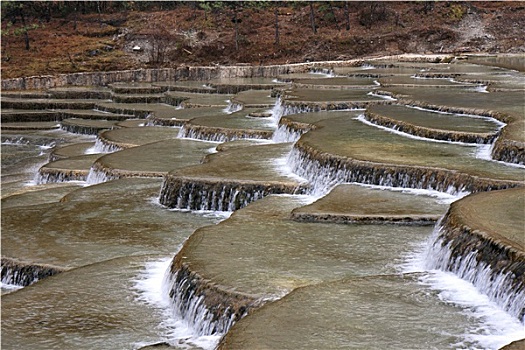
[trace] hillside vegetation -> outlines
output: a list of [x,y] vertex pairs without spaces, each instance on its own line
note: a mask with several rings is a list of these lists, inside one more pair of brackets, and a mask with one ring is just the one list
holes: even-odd
[[472,52],[497,53],[525,53],[523,30],[525,26],[525,2],[345,2],[341,1],[323,2],[248,1],[242,2],[199,1],[177,2],[107,1],[56,1],[32,2],[2,1],[2,79],[26,76],[88,71],[102,71],[152,67],[172,67],[184,64],[189,65],[237,64],[244,63],[262,65],[324,60],[339,60],[378,55],[406,53]]

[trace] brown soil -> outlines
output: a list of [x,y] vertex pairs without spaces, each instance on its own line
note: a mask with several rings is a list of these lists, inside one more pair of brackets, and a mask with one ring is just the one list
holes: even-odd
[[[226,9],[214,14],[200,9],[194,10],[189,6],[181,6],[174,10],[150,12],[135,11],[101,14],[91,14],[54,18],[47,22],[41,19],[32,19],[31,23],[38,24],[38,28],[29,31],[30,50],[25,50],[23,35],[5,34],[7,23],[2,20],[2,78],[88,71],[104,71],[148,67],[172,67],[180,65],[202,65],[247,63],[261,65],[327,60],[341,60],[367,56],[404,53],[455,52],[525,53],[525,42],[522,31],[525,26],[525,2],[435,2],[433,8],[425,13],[424,2],[386,2],[379,19],[370,19],[369,12],[373,2],[349,2],[350,18],[350,30],[346,31],[343,5],[334,2],[335,22],[331,13],[322,2],[315,2],[316,35],[311,28],[309,4],[301,2],[289,2],[287,7],[279,7],[280,44],[275,44],[275,18],[273,6],[261,9],[245,8],[237,15],[240,19],[237,50],[231,10]],[[161,48],[160,56],[151,48],[157,43]],[[143,50],[137,53],[131,49],[139,45]]]

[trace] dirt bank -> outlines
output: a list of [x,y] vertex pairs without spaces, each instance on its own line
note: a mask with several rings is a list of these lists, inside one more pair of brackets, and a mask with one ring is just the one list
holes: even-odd
[[[245,63],[266,65],[296,62],[349,59],[367,56],[404,53],[457,52],[520,53],[525,51],[522,29],[525,25],[525,2],[349,2],[347,12],[345,2],[313,2],[316,34],[313,29],[309,4],[300,2],[282,2],[264,5],[247,2],[241,7],[227,6],[205,11],[203,7],[192,2],[171,3],[170,10],[140,11],[139,5],[122,9],[108,5],[101,12],[83,14],[79,11],[65,15],[55,9],[50,19],[35,15],[25,18],[30,47],[27,51],[25,37],[19,30],[22,25],[19,18],[13,25],[11,17],[2,17],[2,78],[77,72],[119,70],[142,68]],[[279,44],[276,43],[276,17],[279,31]],[[237,33],[233,20],[237,16]]]

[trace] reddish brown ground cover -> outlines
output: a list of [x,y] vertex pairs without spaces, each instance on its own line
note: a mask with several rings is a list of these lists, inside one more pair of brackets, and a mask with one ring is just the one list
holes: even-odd
[[[279,45],[275,45],[275,18],[274,7],[246,7],[236,13],[240,20],[236,44],[232,9],[224,7],[213,13],[187,4],[168,11],[139,11],[131,9],[98,14],[72,14],[62,17],[54,17],[48,22],[41,18],[30,18],[26,21],[39,26],[29,31],[30,49],[26,51],[23,36],[13,33],[19,23],[7,28],[8,20],[2,19],[2,79],[14,77],[84,71],[102,71],[148,67],[171,67],[183,64],[196,65],[247,63],[254,64],[273,64],[323,60],[338,60],[377,55],[405,53],[471,52],[514,53],[525,52],[523,29],[525,25],[525,2],[434,2],[433,8],[425,10],[425,2],[349,2],[350,29],[346,30],[346,19],[343,2],[334,2],[331,10],[326,2],[315,2],[314,6],[317,34],[312,31],[309,2],[282,2],[278,10]],[[134,45],[140,46],[144,51],[133,52]]]

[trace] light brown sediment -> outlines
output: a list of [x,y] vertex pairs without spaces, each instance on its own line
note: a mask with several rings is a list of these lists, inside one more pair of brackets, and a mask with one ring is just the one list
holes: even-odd
[[313,165],[320,171],[324,169],[329,169],[331,174],[337,174],[339,182],[357,182],[365,184],[384,185],[396,187],[402,187],[428,189],[434,189],[439,191],[446,192],[452,189],[456,192],[464,191],[477,192],[516,187],[520,187],[525,185],[524,181],[490,179],[464,173],[455,170],[418,166],[399,165],[359,160],[324,152],[312,146],[301,139],[293,146],[296,157],[301,159],[301,164],[297,165],[296,173],[302,174],[304,169],[309,168]]
[[[315,67],[360,66],[366,61],[362,59],[343,61],[333,61],[298,63],[281,65],[259,66],[203,66],[199,67],[181,66],[174,68],[140,69],[120,71],[75,73],[6,79],[2,80],[1,90],[39,90],[70,85],[79,86],[104,86],[117,82],[147,82],[151,83],[181,80],[206,80],[245,77],[271,77],[298,72],[305,72]],[[449,61],[454,57],[448,54],[438,55],[408,55],[387,56],[372,58],[367,60],[382,60],[386,59],[419,62],[444,62]]]
[[297,213],[292,213],[292,219],[301,222],[322,222],[342,224],[390,224],[413,225],[433,225],[440,219],[440,215],[392,215],[387,216],[377,215],[366,215],[362,216],[347,214],[319,214]]
[[99,159],[93,163],[90,171],[104,176],[106,182],[107,181],[123,178],[136,177],[162,177],[166,175],[166,172],[158,171],[144,171],[121,169],[113,168],[103,163],[103,159]]
[[305,188],[294,183],[287,183],[280,181],[264,181],[225,179],[216,179],[180,176],[176,174],[168,174],[165,178],[161,191],[160,198],[160,203],[170,208],[174,208],[196,210],[205,210],[234,211],[244,207],[251,202],[271,194],[295,194],[304,193]]
[[420,137],[446,141],[470,143],[475,143],[488,144],[493,142],[499,134],[497,133],[474,133],[434,129],[416,125],[384,116],[367,110],[364,114],[365,119],[375,124]]
[[[199,332],[210,334],[224,333],[230,328],[232,324],[245,316],[253,309],[260,307],[264,302],[260,297],[239,292],[225,288],[211,281],[205,279],[192,269],[190,264],[184,262],[186,245],[181,250],[175,257],[171,265],[171,279],[169,282],[170,288],[168,294],[179,311],[186,320],[194,324],[193,326]],[[198,319],[198,316],[207,319],[208,323],[207,325],[202,324],[203,319]],[[211,329],[199,329],[204,326],[211,327]],[[194,236],[192,235],[188,240],[192,240]]]
[[97,102],[97,100],[71,100],[49,99],[29,99],[7,98],[2,98],[1,103],[1,109],[15,109],[38,110],[43,110],[48,109],[52,110],[57,109],[94,109]]
[[267,130],[245,129],[235,129],[200,125],[196,125],[189,123],[185,123],[181,131],[181,137],[189,137],[201,140],[225,142],[241,139],[271,139],[273,131]]
[[512,133],[511,129],[523,130],[523,121],[505,113],[492,110],[472,108],[438,105],[416,100],[408,99],[406,95],[392,93],[387,91],[376,91],[380,94],[396,98],[398,104],[402,104],[443,112],[451,113],[476,115],[490,117],[507,124],[503,129],[500,136],[496,141],[491,155],[493,159],[506,162],[520,164],[525,164],[525,143],[521,141],[512,139],[508,135]]
[[521,350],[525,349],[525,339],[520,340],[514,341],[500,348],[500,350]]

